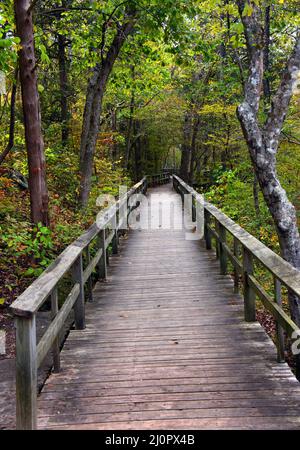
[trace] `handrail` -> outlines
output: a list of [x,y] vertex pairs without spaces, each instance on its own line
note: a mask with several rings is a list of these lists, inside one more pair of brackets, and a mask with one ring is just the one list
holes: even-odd
[[151,175],[147,175],[148,186],[151,187],[159,185],[161,185],[169,183],[171,179],[171,177],[169,173],[165,173],[161,172],[160,173]]
[[[107,275],[108,247],[112,243],[112,254],[118,253],[119,232],[123,229],[125,219],[120,217],[121,208],[125,208],[126,217],[138,205],[138,198],[132,197],[139,193],[145,194],[148,186],[147,178],[145,177],[132,188],[113,205],[105,209],[99,214],[96,222],[84,233],[61,253],[58,257],[13,303],[10,308],[16,319],[16,411],[17,429],[35,429],[37,417],[37,370],[51,349],[53,354],[53,367],[55,372],[60,371],[60,348],[59,335],[70,312],[74,308],[75,329],[81,330],[85,328],[85,296],[84,289],[86,284],[89,291],[90,302],[92,301],[91,286],[91,277],[94,270],[98,267],[98,279],[105,279]],[[51,302],[51,308],[52,322],[38,343],[36,341],[36,314],[41,307],[49,298]],[[71,272],[74,284],[62,307],[58,309],[58,284],[67,272]],[[91,260],[90,245],[96,239],[98,240],[97,244],[98,250]],[[83,269],[83,255],[84,251],[88,263],[87,267]]]
[[[136,206],[138,200],[133,197],[134,202],[130,201],[132,196],[139,193],[145,194],[149,185],[156,182],[162,184],[170,180],[170,174],[158,174],[144,178],[113,205],[102,211],[97,220],[89,229],[62,252],[59,256],[18,298],[10,307],[16,318],[16,381],[17,429],[36,429],[37,393],[37,370],[50,350],[53,354],[53,368],[56,373],[60,370],[60,349],[59,334],[70,312],[74,308],[75,327],[79,330],[85,329],[85,285],[92,302],[91,277],[96,267],[99,280],[107,277],[108,246],[112,243],[112,250],[114,254],[118,253],[119,231],[123,229],[120,216],[121,208],[125,206],[128,215]],[[228,259],[233,263],[235,288],[238,288],[241,275],[244,289],[245,320],[249,322],[255,321],[255,295],[259,297],[275,319],[277,326],[278,361],[284,361],[284,347],[283,328],[292,339],[293,333],[299,329],[283,310],[281,304],[281,284],[300,297],[300,273],[293,267],[240,227],[210,203],[204,202],[205,241],[207,249],[212,249],[212,238],[216,243],[216,251],[220,261],[221,273],[226,275]],[[274,276],[275,300],[268,294],[254,276],[253,263],[254,258],[261,262]],[[38,343],[36,341],[36,315],[39,309],[49,298],[51,302],[52,322]],[[72,274],[73,286],[62,307],[58,309],[58,283],[68,271]],[[194,210],[197,202],[202,203],[202,196],[184,182],[178,176],[173,175],[173,187],[183,196],[187,193],[192,194],[194,201]],[[92,259],[90,253],[90,246],[97,238],[97,250]],[[234,249],[230,248],[226,233],[233,235]],[[85,253],[88,267],[83,268],[83,257]],[[243,257],[240,262],[240,246]],[[215,222],[215,227],[212,226],[212,218]]]
[[[234,282],[235,290],[238,291],[240,279],[242,280],[244,295],[244,305],[245,321],[250,322],[256,321],[256,308],[255,301],[256,295],[260,298],[264,306],[271,314],[276,322],[278,362],[284,362],[284,339],[283,330],[285,330],[288,336],[293,340],[297,339],[299,328],[285,312],[282,307],[282,284],[294,295],[300,298],[300,272],[290,264],[241,227],[210,203],[203,201],[203,197],[177,176],[173,174],[173,185],[175,190],[180,193],[183,199],[184,194],[191,194],[194,200],[193,209],[197,208],[195,203],[200,202],[204,209],[204,236],[207,250],[212,249],[212,239],[215,240],[217,258],[220,260],[220,271],[224,276],[228,271],[227,264],[229,259],[234,267]],[[254,275],[254,260],[258,261],[273,275],[274,283],[274,299],[269,295]],[[227,232],[233,237],[233,251],[228,245]],[[242,260],[238,257],[242,253]],[[214,218],[214,227],[211,225]]]

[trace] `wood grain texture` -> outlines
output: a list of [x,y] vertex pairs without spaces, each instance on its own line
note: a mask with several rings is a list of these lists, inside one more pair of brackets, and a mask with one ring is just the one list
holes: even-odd
[[[234,284],[229,275],[221,275],[214,253],[206,251],[202,242],[185,240],[185,232],[176,229],[163,230],[158,220],[154,230],[131,230],[127,239],[120,239],[120,253],[112,257],[106,282],[97,284],[93,294],[94,302],[86,306],[86,331],[72,330],[61,354],[61,372],[50,376],[38,400],[38,427],[44,429],[259,429],[300,429],[300,386],[287,365],[277,363],[276,348],[258,323],[244,323],[243,298],[233,292]],[[157,202],[174,201],[175,223],[181,223],[181,197],[173,192],[169,184],[149,191],[148,195],[159,194]],[[145,206],[141,204],[141,218]]]

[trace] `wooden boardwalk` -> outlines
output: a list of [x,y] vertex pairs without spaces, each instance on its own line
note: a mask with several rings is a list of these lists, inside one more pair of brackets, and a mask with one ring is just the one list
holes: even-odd
[[[244,323],[242,296],[233,293],[233,284],[229,276],[221,276],[213,252],[207,252],[199,241],[186,240],[183,230],[164,230],[158,222],[154,230],[130,231],[127,239],[121,240],[120,254],[111,258],[107,283],[98,283],[94,291],[94,303],[87,306],[86,318],[87,328],[83,331],[71,331],[61,354],[61,372],[50,376],[38,400],[38,427],[48,429],[300,429],[300,387],[287,365],[276,363],[276,348],[258,323]],[[181,199],[168,185],[148,191],[148,195],[159,194],[155,202],[165,204],[172,196],[175,203],[175,225],[181,222]]]

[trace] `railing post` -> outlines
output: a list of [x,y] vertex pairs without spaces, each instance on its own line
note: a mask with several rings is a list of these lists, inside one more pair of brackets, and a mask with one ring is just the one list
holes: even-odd
[[118,221],[117,210],[114,215],[114,217],[112,221],[112,225],[114,230],[114,236],[112,242],[112,252],[114,255],[118,254],[119,239],[118,238]]
[[245,322],[252,322],[256,321],[255,300],[256,297],[255,292],[249,284],[248,275],[253,275],[253,257],[251,253],[243,246],[243,273],[244,295],[244,306]]
[[206,248],[207,250],[211,250],[212,248],[211,238],[211,234],[209,228],[211,220],[211,216],[209,212],[205,209],[204,212],[204,235],[206,244]]
[[[234,292],[237,293],[239,292],[239,272],[235,265],[234,266]],[[239,244],[238,241],[234,236],[234,255],[238,260],[239,246],[238,248]]]
[[72,271],[73,279],[75,283],[79,283],[80,287],[80,291],[77,299],[74,306],[75,326],[77,330],[81,330],[85,329],[85,306],[84,289],[83,274],[82,253],[78,258],[73,266]]
[[107,276],[107,266],[106,261],[107,263],[106,252],[105,240],[106,238],[106,231],[107,230],[103,229],[100,231],[99,238],[99,248],[102,248],[102,255],[100,259],[98,267],[99,269],[99,279],[106,280]]
[[223,244],[226,244],[226,229],[220,222],[219,224],[219,235],[220,239],[219,246],[220,266],[220,271],[221,275],[226,275],[227,273],[227,254],[225,249],[224,248]]
[[[88,300],[89,302],[93,302],[93,294],[92,277],[90,276],[87,281],[87,288]],[[90,251],[90,247],[89,245],[86,247],[86,251],[87,265],[89,265],[91,261]]]
[[16,428],[19,430],[35,430],[37,427],[37,363],[36,340],[36,319],[34,314],[31,318],[19,317],[16,318]]
[[219,259],[220,253],[220,245],[219,228],[219,223],[217,219],[215,217],[215,231],[218,236],[215,240],[216,254],[216,258]]
[[[280,325],[276,319],[276,325],[277,347],[277,361],[280,363],[285,362],[285,357],[284,350],[285,346],[284,333],[283,329]],[[274,278],[274,284],[275,300],[277,304],[281,307],[282,307],[282,302],[281,285],[280,281],[275,277]]]
[[[59,337],[58,335],[54,342],[52,347],[53,367],[53,372],[55,373],[59,373],[60,371],[60,346]],[[52,320],[54,320],[58,312],[58,291],[57,287],[52,291],[51,296],[51,312]]]
[[195,223],[197,218],[196,217],[196,208],[195,199],[193,195],[192,197],[192,222]]

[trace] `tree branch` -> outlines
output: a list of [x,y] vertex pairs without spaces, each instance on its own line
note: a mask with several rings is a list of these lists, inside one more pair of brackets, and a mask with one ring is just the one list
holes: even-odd
[[291,98],[293,94],[293,90],[295,83],[296,83],[300,73],[300,30],[297,35],[296,42],[291,56],[282,77],[281,82],[275,95],[271,103],[271,109],[269,113],[265,124],[264,131],[265,139],[268,144],[270,151],[276,152],[277,150],[282,127],[286,116]]
[[252,15],[244,14],[245,4],[246,6],[246,0],[237,0],[240,17],[244,27],[244,31],[246,42],[249,61],[249,74],[245,84],[245,100],[253,110],[256,116],[258,112],[261,95],[263,79],[263,68],[264,54],[263,50],[264,42],[264,35],[260,17],[261,13],[260,8],[253,3],[251,3],[252,11]]

